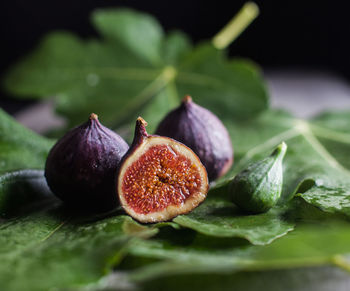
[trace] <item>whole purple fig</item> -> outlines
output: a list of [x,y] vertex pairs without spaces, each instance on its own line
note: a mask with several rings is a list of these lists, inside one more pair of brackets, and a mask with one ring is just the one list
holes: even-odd
[[71,130],[56,143],[51,150],[46,161],[45,176],[48,184],[53,193],[66,203],[83,209],[87,209],[109,210],[115,208],[118,204],[118,199],[114,189],[114,180],[119,163],[129,147],[127,143],[117,134],[105,127],[99,122],[97,114],[91,114],[89,120],[85,123]]
[[227,130],[221,121],[210,111],[194,103],[190,96],[185,96],[180,106],[169,113],[160,123],[156,131],[157,135],[170,137],[185,144],[193,150],[198,156],[206,168],[209,180],[212,181],[225,174],[229,169],[233,162],[233,150],[231,141]]

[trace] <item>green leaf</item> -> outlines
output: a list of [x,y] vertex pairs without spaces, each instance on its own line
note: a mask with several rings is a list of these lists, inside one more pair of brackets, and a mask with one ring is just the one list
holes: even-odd
[[[289,150],[284,161],[284,184],[281,202],[288,201],[296,194],[309,203],[327,212],[344,214],[350,217],[350,176],[349,163],[345,157],[350,150],[350,112],[324,114],[309,121],[295,119],[287,113],[272,111],[266,113],[254,120],[243,123],[227,123],[236,148],[236,165],[230,174],[233,174],[253,160],[260,159],[270,152],[274,147],[282,141],[287,142]],[[216,192],[225,192],[228,179],[217,187]],[[338,127],[334,124],[342,124]]]
[[268,101],[265,94],[265,86],[260,77],[260,72],[252,62],[244,61],[240,59],[225,60],[225,56],[222,51],[217,50],[209,44],[203,43],[194,48],[192,52],[188,54],[181,64],[177,79],[179,96],[183,97],[186,93],[194,96],[194,101],[213,111],[222,119],[226,118],[242,120],[252,117],[267,107]]
[[139,57],[153,64],[158,65],[162,64],[160,56],[163,39],[163,30],[157,21],[149,15],[138,12],[128,9],[110,10],[96,10],[92,15],[92,21],[98,32],[108,40],[115,41],[120,45],[123,45],[133,53]]
[[43,169],[47,154],[53,143],[52,141],[40,136],[25,128],[0,109],[0,216],[12,216],[24,212],[29,211],[33,203],[39,203],[53,199],[52,195],[48,188],[42,171],[32,169]]
[[163,42],[162,51],[162,59],[163,57],[165,63],[172,65],[174,65],[178,64],[185,55],[191,51],[192,47],[191,42],[187,35],[183,33],[180,31],[170,31],[166,37]]
[[49,140],[36,134],[33,132],[25,128],[8,115],[0,108],[0,175],[7,172],[20,169],[27,169],[34,168],[39,169],[43,168],[46,158],[48,152],[53,143]]
[[58,209],[51,210],[37,213],[24,217],[2,221],[0,225],[0,258],[2,263],[0,267],[0,277],[1,285],[4,290],[47,290],[53,288],[63,289],[72,288],[76,289],[81,286],[98,281],[100,277],[108,273],[114,265],[122,259],[125,247],[133,236],[148,237],[153,235],[157,230],[142,226],[133,221],[129,216],[117,216],[89,222],[69,216]]
[[[349,252],[350,234],[348,224],[338,222],[321,224],[317,226],[313,225],[301,225],[292,233],[266,246],[254,246],[240,245],[231,240],[226,242],[225,247],[220,243],[220,239],[216,239],[217,248],[203,244],[204,238],[202,240],[194,239],[191,244],[182,245],[167,239],[161,239],[149,241],[140,240],[133,243],[131,247],[129,260],[141,260],[141,258],[155,258],[159,260],[137,268],[130,269],[130,280],[149,286],[156,281],[164,283],[163,288],[167,289],[167,279],[172,278],[182,278],[187,274],[193,276],[199,274],[196,279],[219,276],[225,276],[230,283],[233,274],[240,274],[239,278],[246,277],[251,272],[267,272],[267,274],[272,270],[316,267],[333,265],[348,270],[350,266],[347,256]],[[215,286],[220,289],[221,286],[227,288],[227,281],[220,282],[207,280],[208,288]],[[198,285],[194,281],[190,286]]]
[[[214,111],[217,115],[238,118],[247,118],[264,110],[267,106],[267,97],[266,90],[259,71],[253,63],[239,59],[228,60],[223,51],[215,49],[211,44],[205,43],[193,48],[185,34],[173,32],[166,36],[157,21],[148,15],[127,9],[98,9],[92,15],[92,22],[103,39],[82,40],[69,33],[60,32],[52,33],[43,40],[35,51],[11,68],[4,80],[5,87],[10,93],[23,98],[49,98],[54,96],[58,113],[68,118],[69,126],[79,124],[92,112],[98,113],[107,126],[119,126],[137,117],[144,110],[146,116],[154,116],[152,123],[159,121],[168,111],[178,105],[185,94],[191,94],[196,102]],[[160,107],[159,104],[168,104]]]
[[174,221],[182,226],[193,229],[200,233],[211,236],[222,237],[238,237],[246,239],[253,244],[258,245],[262,245],[271,243],[274,240],[286,234],[294,228],[294,223],[286,221],[281,217],[283,212],[282,209],[274,209],[266,213],[255,215],[247,215],[241,212],[230,202],[220,199],[208,199],[192,212],[187,215],[182,215],[175,218]]
[[0,217],[13,217],[24,214],[39,206],[37,205],[50,204],[58,201],[56,199],[52,194],[48,187],[44,176],[44,172],[40,170],[22,170],[18,171],[12,172],[0,176]]

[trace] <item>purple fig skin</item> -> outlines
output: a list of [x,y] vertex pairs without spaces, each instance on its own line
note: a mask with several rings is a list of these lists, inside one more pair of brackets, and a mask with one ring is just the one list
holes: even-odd
[[194,103],[190,96],[185,96],[180,106],[169,113],[160,123],[156,131],[157,135],[170,137],[188,146],[196,153],[207,170],[209,181],[213,181],[226,173],[232,165],[233,161],[233,149],[230,137],[227,130],[221,121],[210,111]]
[[71,130],[56,143],[51,150],[46,161],[45,176],[48,184],[53,193],[67,204],[82,209],[113,210],[118,204],[118,199],[115,193],[114,184],[115,174],[122,158],[129,148],[128,144],[117,134],[105,127],[99,122],[96,114],[91,114],[89,120],[85,123]]

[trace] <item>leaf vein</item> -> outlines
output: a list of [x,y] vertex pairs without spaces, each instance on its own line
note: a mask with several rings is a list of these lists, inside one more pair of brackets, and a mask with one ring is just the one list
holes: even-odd
[[43,242],[47,240],[55,233],[60,229],[63,227],[63,226],[68,220],[61,222],[58,226],[51,231],[51,232],[42,239],[41,238],[40,242]]
[[311,124],[310,125],[312,131],[316,136],[324,138],[330,140],[343,143],[350,144],[350,136],[349,134],[336,131],[325,128]]
[[311,130],[309,125],[306,121],[298,120],[297,123],[297,127],[300,131],[300,132],[306,140],[316,151],[330,166],[340,171],[345,173],[350,176],[350,171],[341,165],[327,150],[320,142],[315,136]]
[[269,139],[263,143],[258,145],[259,146],[254,147],[247,151],[247,152],[242,158],[238,164],[240,167],[240,165],[244,165],[248,160],[257,154],[263,152],[272,148],[277,145],[282,141],[286,141],[300,135],[300,132],[297,127],[294,127],[274,136]]

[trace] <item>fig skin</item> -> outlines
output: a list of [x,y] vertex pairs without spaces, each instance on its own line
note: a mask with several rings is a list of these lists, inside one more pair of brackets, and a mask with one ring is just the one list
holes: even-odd
[[170,137],[190,147],[198,156],[206,168],[208,173],[209,180],[213,181],[227,173],[233,163],[233,149],[230,137],[228,131],[218,117],[208,110],[194,103],[190,96],[185,96],[180,106],[169,113],[161,122],[156,130],[156,134]]
[[[154,135],[149,135],[146,130],[147,122],[140,117],[136,120],[135,134],[133,142],[120,164],[116,182],[117,191],[121,205],[126,212],[135,219],[143,223],[152,223],[170,220],[178,215],[190,212],[205,200],[209,187],[209,183],[206,170],[197,155],[187,146],[171,138]],[[165,148],[170,154],[171,158],[165,158],[158,152],[154,158],[150,152],[155,148],[160,146]],[[175,167],[181,167],[184,161],[189,163],[185,167],[190,171],[183,173]],[[172,198],[184,196],[184,194],[188,196],[179,202]],[[128,190],[124,190],[127,183],[133,189],[127,194]],[[161,203],[165,200],[164,207],[159,207],[154,204]],[[199,180],[192,179],[195,175]],[[129,171],[129,169],[133,169],[134,173]],[[165,165],[169,161],[170,166]],[[134,177],[136,176],[135,180],[130,182]],[[176,201],[176,203],[172,203],[168,201]],[[147,161],[143,165],[142,161]],[[186,185],[183,189],[181,185]],[[132,167],[136,164],[136,168]]]
[[278,145],[271,155],[264,159],[250,164],[246,168],[236,175],[229,185],[229,194],[232,201],[241,209],[249,213],[257,214],[266,212],[276,205],[281,196],[283,181],[283,173],[282,162],[287,150],[287,145],[283,142]]
[[85,123],[71,130],[60,139],[53,147],[50,152],[46,161],[45,176],[48,184],[53,193],[68,205],[76,208],[83,209],[104,211],[111,210],[118,205],[118,200],[114,191],[114,185],[115,173],[122,158],[129,148],[128,144],[117,134],[104,126],[99,122],[96,114],[91,114],[89,120]]

